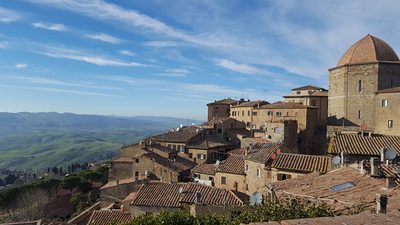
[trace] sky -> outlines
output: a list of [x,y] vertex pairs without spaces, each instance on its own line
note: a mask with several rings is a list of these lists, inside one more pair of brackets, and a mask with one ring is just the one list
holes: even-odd
[[334,67],[344,52],[355,42],[368,34],[375,35],[390,44],[397,52],[400,48],[400,20],[398,14],[400,1],[331,1],[309,0],[302,1],[270,0],[237,1],[225,0],[176,0],[172,1],[150,0],[0,0],[0,112],[69,112],[87,114],[128,116],[143,115],[168,116],[202,120],[206,119],[207,111],[206,104],[217,99],[227,98],[278,101],[293,88],[309,84],[328,88],[328,69]]

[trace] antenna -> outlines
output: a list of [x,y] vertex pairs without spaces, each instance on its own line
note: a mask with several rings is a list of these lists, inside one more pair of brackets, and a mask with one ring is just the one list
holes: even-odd
[[391,148],[388,148],[387,150],[386,148],[385,157],[387,160],[392,160],[397,157],[397,153],[395,149]]
[[336,156],[332,159],[332,163],[335,165],[339,165],[341,161],[341,157],[340,156]]

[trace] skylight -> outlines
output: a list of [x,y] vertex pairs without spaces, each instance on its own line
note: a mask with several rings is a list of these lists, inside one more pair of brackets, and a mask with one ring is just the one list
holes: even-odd
[[347,189],[352,187],[355,185],[351,182],[347,182],[345,183],[340,184],[333,186],[331,186],[330,189],[332,192],[335,192]]

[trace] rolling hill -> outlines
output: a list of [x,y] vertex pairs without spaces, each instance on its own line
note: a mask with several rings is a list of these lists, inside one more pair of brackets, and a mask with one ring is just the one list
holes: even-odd
[[[145,137],[165,131],[183,124],[187,124],[188,120],[184,119],[165,117],[153,117],[149,116],[127,117],[102,116],[94,115],[81,115],[69,113],[24,113],[0,113],[0,168],[17,169],[43,169],[54,166],[63,166],[73,163],[80,163],[106,159],[110,158],[118,154],[122,145],[139,141]],[[200,121],[189,121],[196,123]]]

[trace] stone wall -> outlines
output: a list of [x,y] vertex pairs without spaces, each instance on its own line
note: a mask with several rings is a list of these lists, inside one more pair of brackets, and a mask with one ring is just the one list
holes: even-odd
[[[400,93],[381,93],[377,95],[375,105],[376,103],[376,117],[378,118],[376,122],[376,127],[375,132],[380,134],[391,135],[400,135],[400,112],[399,108],[400,104]],[[382,106],[382,101],[387,101],[387,106]],[[391,129],[389,126],[389,119],[393,123]]]
[[133,167],[132,162],[111,162],[111,168],[109,172],[109,179],[110,181],[117,180],[122,180],[124,179],[131,178],[134,176],[133,171]]
[[230,107],[229,105],[221,104],[210,104],[212,105],[208,105],[208,120],[209,122],[213,120],[214,119],[220,119],[229,118],[230,114]]
[[[270,183],[271,176],[269,171],[265,169],[265,165],[263,163],[259,163],[247,160],[245,160],[245,167],[246,179],[247,189],[245,193],[249,195],[251,195],[259,189],[265,187],[266,183]],[[257,175],[257,171],[258,169],[260,173],[258,177]]]
[[[245,175],[234,174],[226,173],[216,172],[215,177],[215,187],[230,190],[237,190],[237,191],[245,193],[246,191],[246,186],[245,184],[246,180]],[[226,177],[226,184],[222,184],[221,181],[221,177]]]

